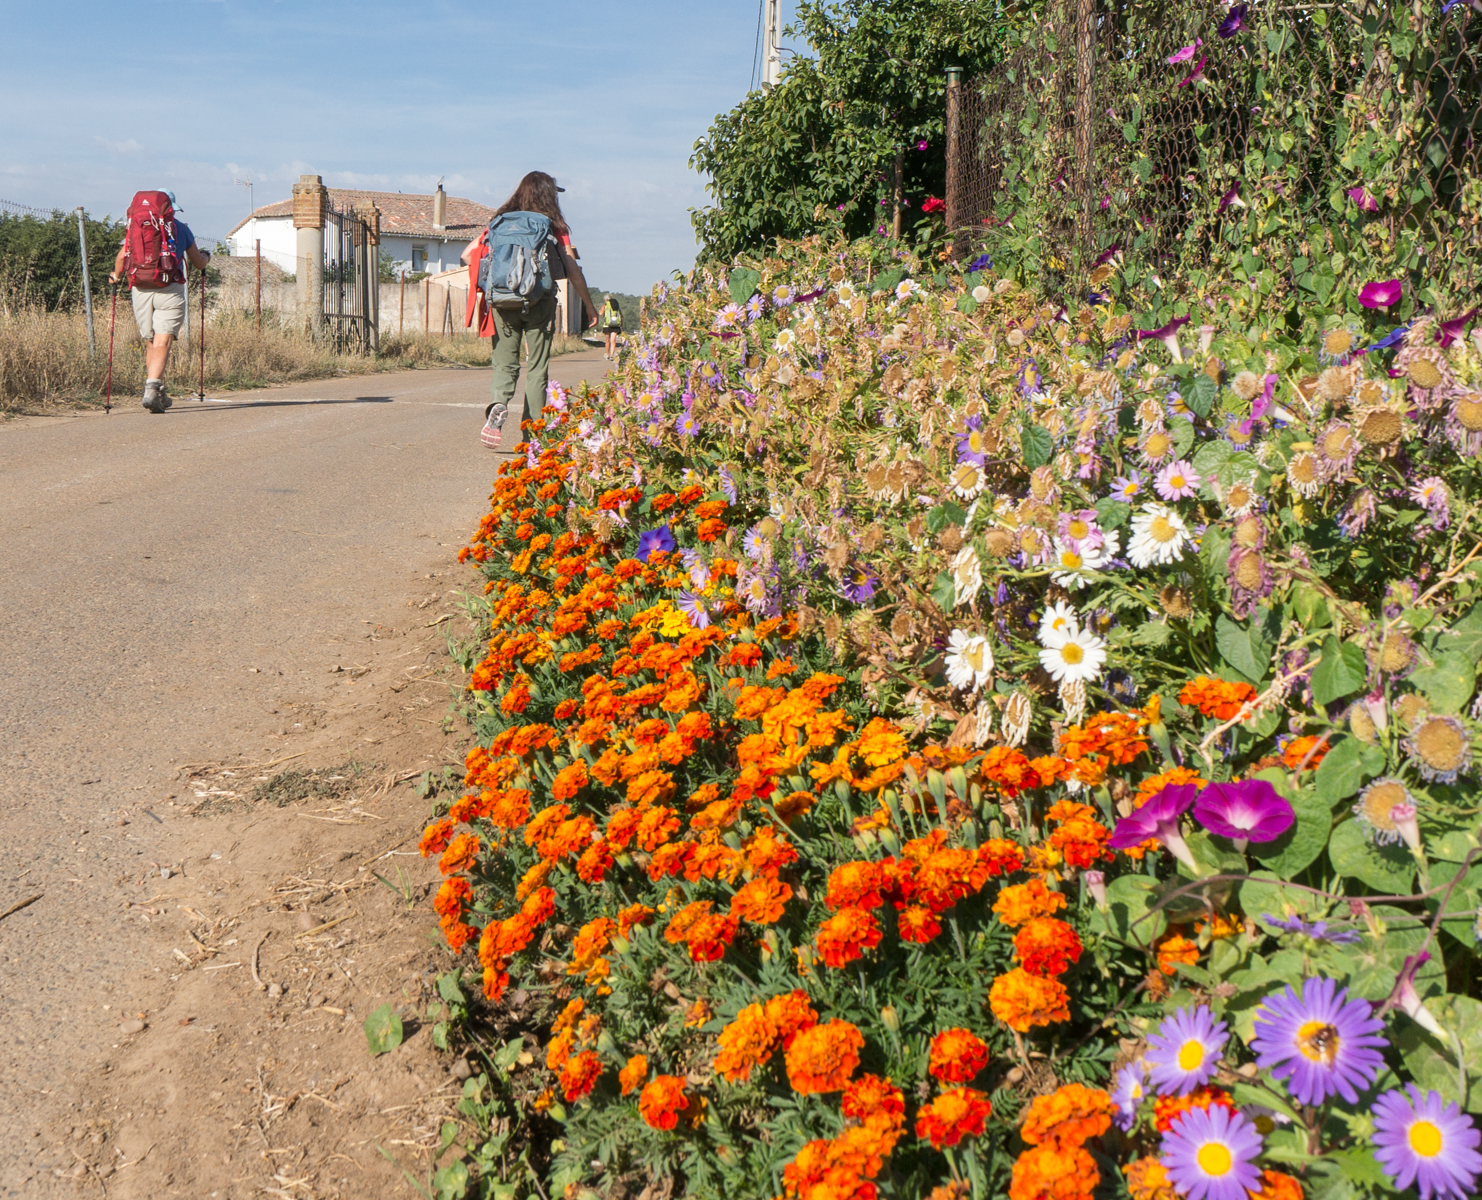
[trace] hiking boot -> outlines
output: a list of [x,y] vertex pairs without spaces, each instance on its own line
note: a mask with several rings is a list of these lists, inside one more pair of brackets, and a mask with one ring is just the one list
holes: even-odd
[[496,450],[500,449],[502,441],[502,420],[496,423],[494,417],[490,415],[481,431],[480,440],[484,446]]
[[147,381],[143,393],[142,406],[148,411],[154,413],[162,413],[164,409],[160,402],[161,385],[156,381]]
[[157,405],[156,411],[162,412],[170,408],[172,404],[172,400],[167,393],[165,386],[162,382],[158,388],[156,405]]

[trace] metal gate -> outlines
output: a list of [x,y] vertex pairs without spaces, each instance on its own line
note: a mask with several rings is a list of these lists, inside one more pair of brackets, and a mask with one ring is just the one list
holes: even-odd
[[338,211],[331,202],[327,207],[325,221],[323,309],[326,332],[339,352],[378,353],[379,284],[377,256],[378,246],[368,223],[355,213]]

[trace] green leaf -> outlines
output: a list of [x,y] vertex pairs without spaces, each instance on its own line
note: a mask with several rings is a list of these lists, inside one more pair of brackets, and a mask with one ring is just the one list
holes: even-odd
[[937,575],[933,583],[932,594],[932,599],[943,612],[951,612],[956,595],[954,580],[951,571],[943,571]]
[[1240,901],[1243,911],[1258,919],[1267,913],[1284,920],[1295,913],[1309,919],[1315,912],[1316,898],[1309,892],[1283,886],[1283,880],[1269,871],[1254,872],[1240,884]]
[[440,998],[450,1004],[466,1004],[466,998],[460,987],[459,976],[457,972],[448,972],[437,976],[437,988]]
[[1206,486],[1210,486],[1217,480],[1220,470],[1228,460],[1233,451],[1224,439],[1205,443],[1195,454],[1191,464]]
[[1404,894],[1412,890],[1416,869],[1414,858],[1403,845],[1376,845],[1357,820],[1349,820],[1337,826],[1332,833],[1328,847],[1329,858],[1335,871],[1342,875],[1357,879],[1384,894]]
[[961,526],[965,520],[965,511],[954,502],[947,501],[929,510],[925,519],[928,531],[935,536],[949,526]]
[[872,285],[872,289],[889,291],[894,289],[906,275],[904,268],[894,268],[883,272],[876,276]]
[[1187,457],[1195,442],[1195,431],[1193,426],[1190,422],[1181,420],[1174,423],[1170,433],[1176,456],[1181,459]]
[[1386,763],[1384,751],[1376,746],[1370,746],[1351,736],[1345,736],[1331,744],[1316,772],[1315,783],[1318,793],[1330,809],[1357,793],[1368,779],[1382,772]]
[[1457,1103],[1470,1112],[1482,1111],[1482,1079],[1472,1077],[1477,1065],[1482,1062],[1482,1002],[1464,995],[1447,995],[1425,1001],[1427,1008],[1442,1026],[1460,1040],[1464,1060],[1469,1067],[1467,1095],[1461,1095],[1461,1078],[1457,1068],[1456,1050],[1449,1042],[1438,1039],[1413,1021],[1404,1022],[1395,1040],[1405,1063],[1422,1089],[1439,1091],[1446,1101]]
[[1130,516],[1131,506],[1123,502],[1110,498],[1104,498],[1096,503],[1095,507],[1098,517],[1098,523],[1105,529],[1118,529],[1126,524]]
[[1193,387],[1185,392],[1184,397],[1186,404],[1201,417],[1208,418],[1212,410],[1219,391],[1219,386],[1215,381],[1201,371],[1195,377]]
[[466,1194],[469,1181],[469,1172],[467,1166],[459,1160],[438,1169],[433,1175],[432,1184],[438,1200],[461,1200]]
[[1482,662],[1482,603],[1474,606],[1448,630],[1446,645],[1460,651],[1474,664]]
[[1434,665],[1414,671],[1409,681],[1424,694],[1434,710],[1445,713],[1460,713],[1470,700],[1476,685],[1475,673],[1472,661],[1463,653],[1457,650],[1449,650],[1437,655]]
[[1021,437],[1021,445],[1025,463],[1031,470],[1049,463],[1054,453],[1054,439],[1050,432],[1042,427],[1030,424],[1024,427]]
[[370,1014],[364,1023],[364,1028],[370,1052],[374,1057],[394,1049],[402,1043],[404,1035],[402,1021],[388,1002]]
[[757,271],[745,268],[739,268],[731,271],[729,278],[729,293],[732,301],[737,304],[744,304],[756,292],[761,280],[761,276]]
[[1355,692],[1365,684],[1367,677],[1365,658],[1361,648],[1352,644],[1339,642],[1336,637],[1330,636],[1324,640],[1321,658],[1311,675],[1311,689],[1315,703],[1325,705]]
[[1151,945],[1166,929],[1166,919],[1161,911],[1138,924],[1138,920],[1147,913],[1157,898],[1158,881],[1144,875],[1126,875],[1113,880],[1107,887],[1107,909],[1105,913],[1098,911],[1092,918],[1094,924],[1122,939],[1142,945]]
[[1259,610],[1243,627],[1222,613],[1216,620],[1216,644],[1226,663],[1247,682],[1253,685],[1259,684],[1264,678],[1270,663],[1274,640],[1270,638],[1265,627],[1266,610]]
[[[1281,878],[1292,879],[1321,855],[1327,843],[1332,826],[1331,806],[1314,788],[1304,788],[1287,797],[1292,806],[1295,819],[1293,826],[1274,841],[1251,845],[1251,854]],[[1284,791],[1275,777],[1285,773],[1272,768],[1258,773],[1254,778],[1266,780]]]

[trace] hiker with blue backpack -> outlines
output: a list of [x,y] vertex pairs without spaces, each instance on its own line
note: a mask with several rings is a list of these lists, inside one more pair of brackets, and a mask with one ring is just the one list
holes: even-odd
[[491,400],[481,435],[481,444],[498,450],[502,442],[503,426],[518,383],[522,339],[526,350],[526,377],[522,421],[538,416],[544,407],[549,378],[549,358],[555,330],[557,280],[570,279],[585,307],[584,328],[599,318],[571,244],[570,233],[560,209],[558,193],[564,191],[548,173],[528,172],[478,240],[465,249],[462,256],[470,271],[468,324],[477,312],[479,336],[493,336]]

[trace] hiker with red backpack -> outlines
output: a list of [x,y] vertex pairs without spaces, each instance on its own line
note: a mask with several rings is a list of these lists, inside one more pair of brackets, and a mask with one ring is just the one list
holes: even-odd
[[184,261],[203,271],[210,261],[210,254],[200,250],[189,227],[176,216],[173,193],[159,191],[139,191],[129,205],[125,240],[116,258],[110,281],[116,284],[126,277],[131,288],[133,308],[140,336],[147,341],[143,408],[161,414],[173,403],[165,391],[164,375],[171,346],[184,325],[186,299]]
[[482,445],[496,449],[501,446],[503,426],[518,383],[521,339],[526,349],[526,379],[522,421],[539,415],[545,404],[556,311],[556,280],[571,279],[585,307],[583,329],[599,320],[561,212],[557,193],[564,191],[549,174],[536,171],[526,175],[477,241],[465,248],[462,258],[471,271],[466,325],[478,320],[478,336],[493,336],[491,400],[481,435]]

